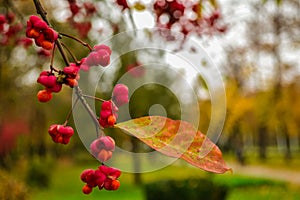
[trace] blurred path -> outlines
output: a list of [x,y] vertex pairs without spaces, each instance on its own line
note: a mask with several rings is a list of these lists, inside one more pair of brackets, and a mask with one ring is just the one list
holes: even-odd
[[295,184],[300,185],[300,165],[299,168],[299,172],[295,171],[283,169],[275,169],[263,166],[246,166],[248,165],[243,166],[235,163],[229,163],[229,166],[233,169],[233,173],[235,174],[246,175],[256,177],[262,177],[267,178],[284,181]]

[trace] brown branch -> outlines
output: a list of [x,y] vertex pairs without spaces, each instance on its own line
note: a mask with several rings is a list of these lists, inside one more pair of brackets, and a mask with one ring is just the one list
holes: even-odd
[[76,64],[80,63],[79,62],[76,57],[73,53],[67,46],[66,44],[65,46],[65,44],[61,42],[62,46],[66,49],[64,50],[68,50],[67,51],[70,55]]
[[[100,129],[103,129],[103,127],[101,127],[97,119],[97,118],[82,94],[82,92],[81,90],[78,86],[74,88],[77,96],[81,102],[92,119],[95,125],[96,129],[97,136],[98,138],[99,134],[104,135],[103,131]],[[41,16],[44,21],[51,27],[51,25],[48,20],[47,17],[47,13],[41,4],[39,0],[33,0],[34,3],[36,8],[37,13]],[[56,44],[60,53],[61,54],[66,65],[69,66],[70,63],[61,43],[59,39],[57,39],[56,42]]]
[[73,36],[63,33],[58,33],[62,36],[64,36],[72,39],[78,42],[89,49],[91,52],[93,50],[91,46],[87,43]]
[[101,127],[94,113],[91,109],[83,95],[81,90],[78,86],[74,88],[77,95],[79,99],[85,108],[92,119],[96,127],[97,136],[98,138],[100,133],[101,136],[104,134],[102,130],[101,132],[98,131],[103,129],[103,127]]

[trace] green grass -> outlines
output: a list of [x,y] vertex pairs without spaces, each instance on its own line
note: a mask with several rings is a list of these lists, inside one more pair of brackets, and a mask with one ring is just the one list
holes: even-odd
[[[292,154],[292,159],[288,160],[285,159],[284,154],[285,153],[279,153],[277,149],[272,147],[269,147],[267,153],[267,157],[265,160],[261,160],[258,155],[257,152],[258,152],[257,148],[248,149],[245,153],[245,161],[247,165],[256,165],[273,168],[274,169],[283,169],[295,171],[299,171],[300,161],[300,151],[294,151]],[[235,163],[236,162],[236,158],[235,154],[231,153],[227,153],[223,155],[226,162],[231,162]]]
[[55,171],[49,188],[41,189],[35,188],[32,193],[32,200],[41,200],[39,199],[48,200],[58,200],[62,199],[67,200],[83,200],[87,199],[91,200],[108,199],[114,200],[115,199],[122,199],[126,200],[137,199],[142,199],[143,195],[142,190],[130,183],[130,178],[128,174],[122,174],[122,186],[117,192],[111,191],[99,191],[96,187],[90,195],[84,195],[81,190],[84,184],[79,177],[82,171],[86,168],[95,168],[98,166],[92,167],[94,165],[79,166],[69,162],[63,162],[59,162],[55,169]]
[[[262,178],[255,178],[244,176],[230,174],[220,175],[215,175],[206,173],[196,168],[178,165],[173,165],[158,171],[142,174],[142,178],[145,183],[167,179],[181,179],[202,177],[206,177],[211,179],[218,184],[224,185],[230,188],[227,200],[250,200],[283,199],[287,200],[300,199],[300,192],[299,187],[291,186],[286,183]],[[31,193],[31,200],[61,200],[83,200],[87,199],[92,200],[106,199],[113,200],[144,200],[144,191],[142,186],[137,186],[133,184],[133,178],[132,174],[124,173],[120,176],[121,186],[118,191],[99,191],[96,187],[90,195],[86,195],[82,194],[81,189],[83,187],[84,183],[80,181],[79,176],[83,169],[97,167],[97,163],[81,163],[64,160],[65,161],[58,161],[56,165],[52,169],[52,178],[50,186],[45,189],[32,188]]]
[[227,198],[227,200],[280,200],[278,199],[287,200],[298,200],[300,199],[300,195],[299,188],[288,188],[277,186],[263,186],[259,187],[241,188],[231,190]]

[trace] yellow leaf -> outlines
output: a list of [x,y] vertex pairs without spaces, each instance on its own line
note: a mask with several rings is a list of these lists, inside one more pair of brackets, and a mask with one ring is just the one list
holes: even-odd
[[144,11],[146,8],[146,6],[140,2],[136,2],[133,7],[135,10],[140,11]]

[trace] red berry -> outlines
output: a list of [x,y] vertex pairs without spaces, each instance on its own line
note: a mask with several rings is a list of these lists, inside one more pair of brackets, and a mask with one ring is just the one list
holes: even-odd
[[115,143],[114,139],[109,136],[103,136],[99,138],[99,140],[101,144],[102,147],[103,145],[103,148],[109,151],[114,151],[115,147]]
[[72,127],[68,126],[58,125],[57,127],[57,131],[65,137],[71,137],[74,133],[74,131]]
[[80,62],[80,69],[84,71],[88,71],[90,67],[87,63],[87,61],[86,63],[87,58],[82,58]]
[[66,79],[67,83],[66,84],[70,86],[72,88],[78,86],[78,81],[76,79],[72,78],[68,78]]
[[109,186],[107,190],[116,190],[120,187],[120,183],[119,180],[112,180],[109,184]]
[[49,88],[46,89],[49,90],[49,91],[57,93],[61,91],[62,87],[62,84],[56,82],[56,83],[53,87]]
[[98,167],[100,171],[104,174],[110,179],[115,180],[121,175],[121,171],[118,169],[106,166],[104,165],[100,165],[102,166]]
[[116,111],[117,113],[118,109],[112,102],[113,101],[106,101],[102,103],[100,114],[99,122],[102,127],[107,128],[105,127],[110,127],[114,126],[115,122],[116,122],[117,116]]
[[42,102],[47,102],[51,100],[52,98],[52,93],[50,91],[44,90],[40,90],[37,95],[39,101]]
[[95,172],[94,171],[93,169],[87,169],[82,172],[80,177],[83,182],[87,183],[87,176]]
[[107,51],[109,54],[110,56],[112,52],[109,46],[108,46],[101,44],[102,45],[97,45],[93,47],[93,50],[98,51],[102,49]]
[[51,50],[53,47],[53,43],[57,40],[58,36],[58,33],[48,26],[47,23],[38,17],[33,15],[34,16],[31,16],[27,22],[26,35],[26,36],[30,38],[34,38],[37,46],[41,46],[43,48],[47,50]]
[[70,65],[66,67],[65,66],[63,70],[65,74],[72,77],[73,78],[75,78],[76,77],[78,73],[80,68],[74,63],[70,63]]
[[58,125],[57,124],[53,124],[53,126],[52,124],[48,130],[49,134],[52,136],[53,135],[54,137],[57,133],[57,127]]
[[115,115],[110,115],[107,119],[107,125],[110,126],[114,126],[115,122],[116,124],[116,119]]
[[93,188],[86,184],[82,189],[82,192],[85,194],[90,194],[91,193]]
[[116,105],[118,107],[122,106],[122,105],[127,103],[129,102],[128,91],[128,87],[126,85],[122,84],[117,84],[114,88],[113,90],[112,99]]
[[93,141],[90,146],[91,153],[102,162],[106,162],[108,160],[112,157],[112,152],[114,151],[115,147],[115,141],[109,136],[103,136]]
[[68,144],[72,135],[74,134],[74,131],[72,127],[68,126],[54,124],[53,126],[52,124],[48,130],[49,135],[53,138],[52,139],[55,143]]
[[55,86],[56,84],[56,77],[54,75],[47,71],[43,71],[42,73],[41,71],[39,78],[38,77],[37,82],[41,84],[47,88],[51,88]]
[[109,65],[110,61],[110,52],[112,52],[105,49],[99,49],[99,50],[91,52],[87,58],[86,61],[87,65],[92,66],[100,65],[104,67],[108,65]]
[[112,156],[112,151],[104,150],[106,149],[101,149],[98,154],[97,157],[99,161],[103,163],[104,162],[105,162],[111,158]]

